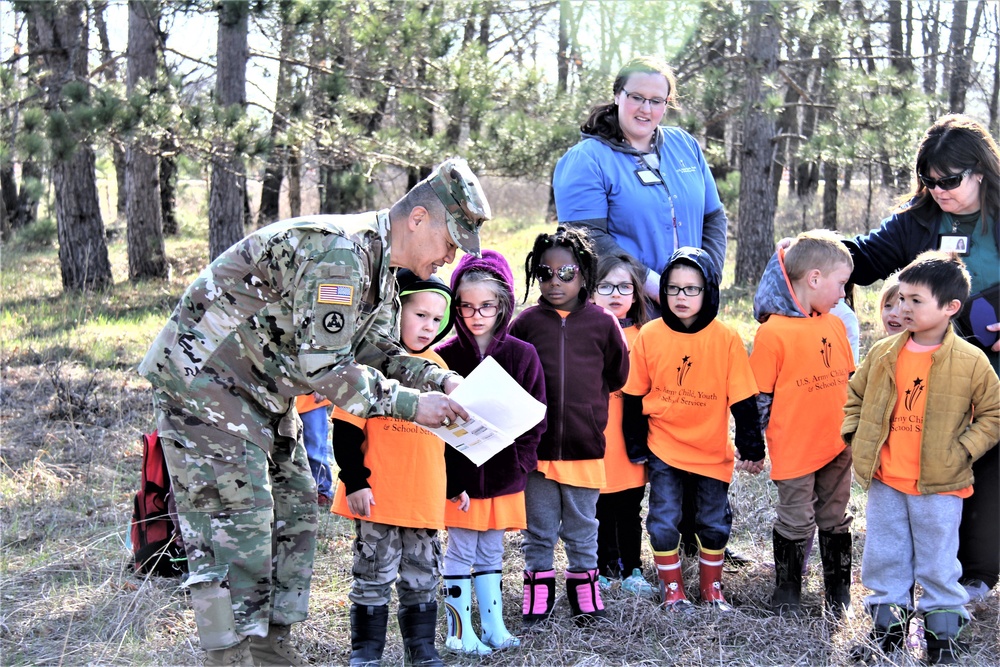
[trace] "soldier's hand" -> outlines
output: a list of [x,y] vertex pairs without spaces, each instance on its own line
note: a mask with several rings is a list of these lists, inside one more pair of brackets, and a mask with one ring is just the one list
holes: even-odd
[[370,517],[370,507],[375,505],[373,494],[370,488],[363,488],[346,496],[349,510],[356,516],[366,517]]
[[419,424],[433,428],[449,425],[459,420],[468,420],[468,413],[464,408],[444,394],[439,392],[429,392],[419,395],[417,411],[414,421]]

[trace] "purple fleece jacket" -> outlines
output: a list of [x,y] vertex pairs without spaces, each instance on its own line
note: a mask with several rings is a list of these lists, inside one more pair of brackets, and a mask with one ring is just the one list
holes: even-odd
[[579,460],[604,458],[606,443],[604,433],[608,419],[609,394],[625,385],[629,369],[628,349],[623,332],[616,318],[607,310],[588,301],[585,291],[580,291],[582,305],[563,319],[554,307],[541,297],[537,305],[524,310],[510,327],[511,334],[534,345],[544,368],[548,401],[548,428],[538,448],[538,459],[543,460]]
[[[514,444],[498,453],[478,468],[466,457],[451,447],[446,447],[448,497],[453,498],[464,490],[472,498],[490,498],[518,492],[525,488],[528,473],[537,468],[537,448],[540,438],[546,427],[545,418],[515,440]],[[544,375],[540,361],[534,347],[508,334],[507,329],[512,313],[498,315],[494,338],[483,355],[464,320],[455,312],[456,334],[435,349],[451,370],[465,376],[475,369],[486,356],[492,356],[507,373],[530,394],[544,404],[546,400]],[[496,251],[485,249],[480,259],[466,253],[452,275],[452,288],[455,293],[453,309],[461,303],[457,292],[462,276],[472,270],[485,270],[499,277],[507,288],[511,306],[514,302],[512,271],[503,256]]]

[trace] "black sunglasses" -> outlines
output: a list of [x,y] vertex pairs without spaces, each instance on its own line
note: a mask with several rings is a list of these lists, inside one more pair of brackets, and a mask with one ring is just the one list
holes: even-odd
[[554,270],[547,265],[539,265],[535,270],[535,274],[540,282],[546,282],[551,281],[554,277],[558,277],[561,282],[571,282],[575,277],[579,270],[579,266],[572,264],[568,264],[559,267]]
[[919,175],[919,180],[928,190],[932,190],[936,187],[942,190],[947,191],[953,190],[959,187],[964,179],[972,173],[972,169],[968,168],[958,174],[954,174],[937,179],[922,175]]

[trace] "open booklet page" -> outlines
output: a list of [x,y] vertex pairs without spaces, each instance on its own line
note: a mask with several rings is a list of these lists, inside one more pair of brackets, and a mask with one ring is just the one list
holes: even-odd
[[529,394],[490,356],[473,370],[450,396],[469,413],[469,420],[429,429],[476,464],[481,465],[502,449],[512,444],[516,438],[537,424],[544,417],[546,406]]

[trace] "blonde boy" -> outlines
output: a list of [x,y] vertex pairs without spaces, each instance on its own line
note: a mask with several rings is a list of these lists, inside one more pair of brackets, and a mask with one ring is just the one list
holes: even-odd
[[749,360],[760,392],[759,403],[771,461],[771,477],[779,491],[773,533],[776,583],[771,602],[774,613],[796,613],[800,610],[803,562],[807,543],[818,525],[824,576],[826,604],[837,616],[850,606],[852,539],[850,529],[853,518],[847,511],[851,479],[851,450],[839,436],[849,376],[854,370],[853,355],[842,320],[829,312],[843,296],[853,268],[852,258],[835,233],[818,229],[799,235],[788,248],[779,250],[767,265],[755,296],[754,313],[760,324]]

